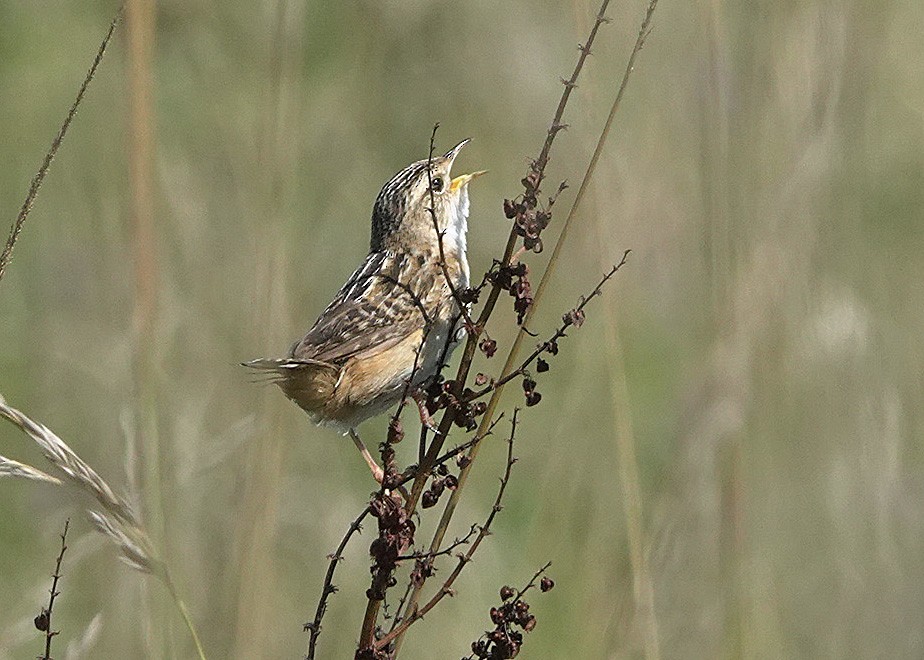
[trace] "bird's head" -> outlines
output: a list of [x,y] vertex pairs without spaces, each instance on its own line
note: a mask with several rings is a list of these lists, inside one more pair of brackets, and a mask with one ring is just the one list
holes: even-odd
[[384,185],[375,202],[372,219],[371,250],[396,250],[433,253],[438,252],[438,235],[430,209],[431,201],[439,231],[443,236],[443,248],[448,253],[464,253],[469,208],[468,185],[471,180],[481,175],[483,171],[451,177],[451,168],[460,151],[471,140],[465,139],[441,156],[435,156],[429,161],[430,167],[428,172],[428,160],[417,161],[401,170]]

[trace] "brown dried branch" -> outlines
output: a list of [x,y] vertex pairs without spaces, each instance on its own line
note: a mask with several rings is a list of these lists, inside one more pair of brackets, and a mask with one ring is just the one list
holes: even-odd
[[[581,48],[581,53],[570,78],[566,82],[563,92],[539,155],[531,164],[527,176],[523,178],[524,192],[524,203],[530,211],[538,204],[539,184],[541,183],[555,137],[564,126],[561,121],[571,93],[582,70],[600,25],[607,20],[604,15],[610,0],[603,1],[587,40]],[[455,381],[457,390],[455,395],[459,396],[470,371],[471,365],[483,331],[495,307],[502,288],[498,282],[493,282],[487,299],[477,320],[471,325]],[[438,431],[419,468],[411,494],[409,508],[412,513],[424,487],[427,476],[442,448],[443,443],[454,421],[455,409],[451,405],[441,419]],[[519,230],[515,223],[510,232],[503,255],[498,262],[500,268],[508,267],[512,262]]]
[[478,533],[465,554],[459,555],[457,564],[438,591],[433,596],[423,607],[414,609],[401,623],[374,644],[375,650],[379,651],[385,648],[404,633],[409,627],[422,618],[446,596],[454,593],[452,587],[455,581],[464,568],[471,560],[481,543],[490,533],[490,527],[495,517],[502,509],[502,500],[509,481],[512,468],[517,459],[513,455],[513,447],[517,426],[518,410],[514,410],[508,442],[507,458],[504,473],[500,480],[500,484],[496,498],[489,514],[484,524],[479,527]]
[[525,374],[528,368],[544,353],[557,353],[557,343],[559,339],[566,337],[568,328],[572,326],[579,327],[583,322],[585,306],[595,297],[601,294],[603,288],[606,284],[625,264],[631,250],[625,250],[621,260],[608,271],[589,294],[582,296],[578,305],[562,317],[562,323],[551,337],[545,341],[537,345],[536,349],[515,369],[511,371],[504,376],[465,398],[466,403],[482,397],[502,387],[507,383],[516,378]]
[[[517,252],[518,239],[522,237],[526,249],[542,249],[538,235],[551,221],[551,208],[559,194],[553,194],[545,208],[539,208],[540,191],[554,138],[565,126],[562,121],[564,111],[600,27],[607,20],[604,16],[609,0],[603,0],[587,40],[580,48],[581,52],[571,77],[563,81],[564,89],[539,155],[530,165],[527,174],[522,181],[523,191],[515,200],[504,200],[504,214],[513,221],[502,258],[495,261],[478,290],[490,283],[489,293],[476,321],[467,323],[468,335],[455,379],[442,383],[441,406],[445,409],[434,437],[419,463],[404,511],[409,516],[413,515],[420,501],[429,478],[436,466],[449,432],[455,423],[471,430],[478,429],[463,460],[457,486],[450,496],[429,547],[431,552],[436,551],[441,545],[481,440],[485,437],[493,423],[501,387],[495,389],[488,403],[472,403],[465,398],[471,394],[466,385],[476,350],[480,347],[489,358],[496,350],[496,344],[484,336],[484,330],[504,287],[504,273],[516,262],[522,250]],[[381,647],[377,642],[373,645],[376,632],[376,621],[381,602],[378,591],[372,588],[363,621],[357,658],[376,657]],[[521,322],[533,306],[532,294],[525,273],[517,275],[515,307]],[[416,612],[424,579],[415,585],[405,605],[408,611]],[[407,619],[390,632],[395,642],[393,654],[397,656],[407,625]],[[510,368],[505,367],[500,374],[505,377]],[[480,427],[473,419],[481,415]]]
[[59,581],[61,577],[61,566],[66,549],[67,551],[66,538],[69,527],[69,519],[66,519],[61,537],[61,548],[57,557],[55,570],[53,576],[49,599],[47,608],[43,607],[39,615],[35,617],[34,624],[37,629],[45,633],[45,645],[44,654],[40,660],[51,660],[51,650],[52,640],[54,636],[58,635],[60,631],[56,631],[52,630],[52,617],[54,604],[56,597],[61,594],[57,589]]
[[321,631],[321,623],[327,609],[327,598],[338,590],[332,582],[337,565],[343,558],[343,552],[354,533],[361,531],[361,524],[364,519],[371,511],[371,507],[367,506],[362,512],[350,525],[334,553],[328,556],[330,561],[313,621],[304,624],[304,630],[309,633],[308,649],[305,660],[315,660],[317,641]]

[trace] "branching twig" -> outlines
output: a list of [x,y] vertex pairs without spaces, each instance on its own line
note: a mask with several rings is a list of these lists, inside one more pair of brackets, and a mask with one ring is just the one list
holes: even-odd
[[466,397],[465,401],[468,402],[484,396],[503,386],[518,376],[524,375],[529,366],[543,354],[556,350],[557,341],[566,336],[567,329],[573,325],[579,325],[578,319],[583,319],[583,310],[589,301],[600,294],[604,285],[616,274],[625,263],[631,250],[625,250],[621,260],[608,271],[589,294],[581,297],[580,302],[573,310],[563,316],[562,323],[553,335],[547,340],[537,345],[536,349],[515,369],[511,371],[501,378]]
[[380,650],[385,648],[405,632],[409,627],[422,618],[446,596],[453,594],[452,586],[464,568],[471,561],[481,542],[490,534],[490,527],[495,517],[502,509],[502,501],[510,477],[512,466],[517,460],[513,455],[513,447],[517,426],[518,410],[514,410],[509,438],[506,465],[493,506],[484,524],[478,528],[478,533],[464,555],[459,555],[457,564],[438,591],[423,607],[413,609],[404,619],[401,623],[374,644],[376,650]]
[[413,586],[413,581],[409,580],[404,593],[398,603],[389,632],[393,631],[397,625],[401,622],[402,618],[401,616],[404,606]]
[[0,280],[2,280],[11,258],[14,247],[27,218],[33,207],[39,190],[44,180],[91,81],[94,77],[97,69],[105,53],[115,29],[122,18],[124,6],[121,6],[112,20],[107,33],[101,44],[86,76],[78,91],[77,95],[55,137],[37,173],[32,179],[28,193],[16,219],[12,225],[10,233],[3,251],[0,255]]
[[47,608],[43,607],[39,615],[35,618],[34,623],[38,630],[45,632],[45,650],[41,660],[51,660],[51,649],[53,637],[60,633],[52,629],[52,615],[54,603],[56,598],[60,593],[57,589],[59,579],[61,578],[61,566],[64,555],[67,549],[66,538],[69,527],[69,519],[67,519],[61,537],[61,548],[57,559]]
[[[481,441],[483,438],[476,436],[471,439],[446,452],[436,459],[433,464],[434,469],[456,457],[472,447],[476,443]],[[502,412],[492,423],[489,428],[484,437],[491,435],[495,426],[505,417]],[[398,485],[403,485],[416,477],[413,473],[402,478]]]
[[[596,19],[572,73],[566,84],[539,155],[530,165],[530,173],[523,179],[528,204],[537,205],[538,186],[544,176],[544,172],[555,137],[563,128],[561,121],[573,88],[582,70],[597,33],[599,26],[607,20],[604,15],[610,0],[603,0]],[[488,297],[478,318],[470,329],[455,381],[460,390],[468,376],[481,333],[494,309],[502,289],[500,281],[495,280],[491,287]],[[442,448],[442,444],[454,420],[454,411],[452,405],[442,417],[437,435],[420,467],[411,495],[410,508],[412,512],[422,491],[426,478]],[[499,262],[500,269],[510,265],[515,249],[518,235],[516,224],[511,229],[503,255]]]
[[326,612],[328,597],[337,591],[332,581],[338,564],[343,559],[342,555],[353,534],[361,530],[361,524],[364,518],[369,514],[371,509],[368,505],[357,518],[350,524],[349,528],[343,537],[335,552],[328,557],[330,561],[313,621],[308,623],[304,624],[304,630],[309,633],[309,639],[306,660],[314,660],[316,651],[317,640],[321,631],[321,622]]
[[449,555],[457,548],[463,545],[467,545],[480,527],[474,523],[467,534],[463,537],[457,538],[451,543],[443,549],[436,552],[428,552],[416,551],[410,555],[399,556],[396,561],[412,560],[431,560],[437,557]]
[[[647,10],[640,27],[635,44],[627,62],[619,87],[576,195],[555,245],[551,256],[533,298],[533,302],[522,325],[525,326],[533,314],[547,286],[549,280],[557,265],[560,252],[577,212],[580,207],[609,135],[614,120],[620,106],[638,55],[652,29],[651,22],[658,0],[650,0]],[[520,329],[510,353],[515,357],[520,345],[526,333]]]

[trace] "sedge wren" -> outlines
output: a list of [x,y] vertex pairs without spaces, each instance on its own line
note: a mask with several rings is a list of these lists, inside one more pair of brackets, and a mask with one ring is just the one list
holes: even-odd
[[379,483],[383,473],[354,430],[362,421],[381,413],[399,401],[406,392],[414,392],[434,376],[454,346],[456,330],[461,311],[454,293],[469,286],[469,270],[466,254],[466,235],[469,210],[468,183],[483,171],[450,178],[450,169],[468,138],[442,156],[415,162],[401,170],[383,186],[373,206],[370,251],[361,265],[353,273],[304,337],[294,344],[285,358],[252,360],[244,365],[267,373],[289,398],[308,413],[318,424],[332,426],[351,436]]

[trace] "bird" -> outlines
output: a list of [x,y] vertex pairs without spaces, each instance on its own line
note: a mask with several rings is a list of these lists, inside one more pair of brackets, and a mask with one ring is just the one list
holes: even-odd
[[399,171],[384,184],[372,207],[370,251],[304,336],[293,344],[285,358],[256,359],[242,364],[263,373],[319,425],[330,426],[351,437],[379,484],[385,475],[359,437],[356,426],[396,405],[409,393],[414,394],[424,423],[425,413],[420,392],[434,378],[459,340],[463,303],[459,294],[469,286],[470,276],[467,254],[469,183],[486,172],[482,171],[451,177],[451,167],[462,149],[471,141],[467,137],[441,156],[418,160]]

